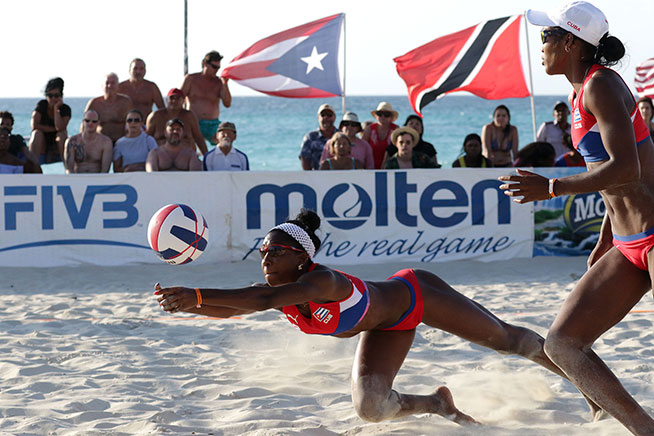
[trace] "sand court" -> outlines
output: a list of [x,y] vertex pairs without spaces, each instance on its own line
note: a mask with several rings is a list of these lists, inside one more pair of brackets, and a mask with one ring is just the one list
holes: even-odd
[[[127,267],[1,268],[3,303],[0,308],[0,435],[151,435],[155,434],[204,435],[473,435],[628,435],[627,431],[613,418],[591,424],[584,400],[572,385],[523,358],[502,356],[444,332],[420,325],[412,348],[394,384],[402,392],[426,394],[442,383],[451,389],[458,407],[485,425],[473,428],[459,426],[440,417],[424,414],[381,423],[366,423],[355,414],[350,397],[350,372],[357,340],[305,335],[294,328],[275,310],[224,320],[167,314],[160,310],[153,295],[154,282],[205,287],[235,287],[262,280],[257,261],[217,265],[136,265]],[[508,322],[531,328],[543,336],[568,292],[585,269],[585,258],[544,257],[489,263],[465,261],[419,265],[439,275],[459,291],[476,300]],[[648,412],[654,415],[654,300],[649,292],[625,319],[596,342],[595,349]],[[417,264],[334,266],[367,280],[383,280],[393,271]]]

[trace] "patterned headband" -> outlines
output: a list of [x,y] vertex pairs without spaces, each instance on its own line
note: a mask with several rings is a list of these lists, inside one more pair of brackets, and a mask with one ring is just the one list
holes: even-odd
[[306,231],[296,224],[285,222],[274,227],[270,230],[280,230],[286,233],[298,242],[303,248],[309,256],[311,258],[313,258],[316,250],[313,242]]

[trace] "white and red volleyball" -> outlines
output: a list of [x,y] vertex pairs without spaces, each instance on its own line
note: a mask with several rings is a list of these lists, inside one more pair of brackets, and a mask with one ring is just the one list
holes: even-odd
[[203,216],[189,206],[181,204],[170,204],[159,209],[152,217],[149,222],[147,234],[149,244],[161,260],[167,263],[176,265],[189,263],[198,258],[205,250],[208,243],[208,227]]

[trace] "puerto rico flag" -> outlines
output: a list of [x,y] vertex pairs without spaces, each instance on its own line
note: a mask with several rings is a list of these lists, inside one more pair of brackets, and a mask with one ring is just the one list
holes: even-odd
[[418,115],[426,105],[448,93],[459,91],[466,91],[486,99],[520,98],[529,96],[521,62],[519,38],[521,14],[487,21],[461,31],[438,38],[401,56],[394,59],[397,71],[408,87],[409,99],[414,110]]
[[294,98],[319,98],[341,96],[342,92],[339,70],[339,47],[341,30],[344,14],[337,14],[284,31],[260,40],[231,61],[222,71],[221,76],[231,79],[242,85],[263,93],[275,96]]
[[646,96],[654,99],[654,58],[650,58],[636,67],[636,74],[635,81],[636,89],[640,97]]

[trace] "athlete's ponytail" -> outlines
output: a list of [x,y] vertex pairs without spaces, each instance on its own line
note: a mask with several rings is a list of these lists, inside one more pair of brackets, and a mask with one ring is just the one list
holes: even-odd
[[595,52],[593,62],[605,66],[612,66],[618,63],[618,62],[625,54],[625,48],[622,42],[616,36],[609,36],[608,31],[600,40]]

